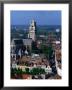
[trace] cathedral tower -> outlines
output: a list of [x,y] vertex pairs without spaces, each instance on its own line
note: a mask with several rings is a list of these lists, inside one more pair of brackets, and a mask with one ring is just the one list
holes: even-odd
[[29,28],[29,33],[28,37],[32,39],[34,42],[36,38],[35,32],[36,30],[36,23],[33,19],[32,21]]

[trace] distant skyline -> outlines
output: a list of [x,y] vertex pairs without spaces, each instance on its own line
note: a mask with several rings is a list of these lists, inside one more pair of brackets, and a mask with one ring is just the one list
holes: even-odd
[[29,25],[32,19],[34,19],[36,21],[37,25],[61,25],[61,11],[32,11],[28,10],[30,11],[11,11],[10,13],[11,17],[10,15],[11,21],[11,25]]

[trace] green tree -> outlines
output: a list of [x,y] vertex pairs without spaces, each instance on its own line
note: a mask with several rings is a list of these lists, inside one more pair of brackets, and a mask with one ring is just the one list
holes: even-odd
[[39,70],[39,74],[45,74],[45,69],[40,68]]
[[41,68],[33,68],[30,72],[30,74],[35,75],[44,74],[45,72],[45,70]]
[[20,69],[18,68],[16,72],[16,74],[20,75],[21,73],[22,75],[22,69]]
[[25,73],[28,74],[29,74],[29,68],[25,68]]
[[48,45],[41,45],[42,52],[44,53],[47,58],[49,58],[52,54],[53,50],[52,45],[46,46]]

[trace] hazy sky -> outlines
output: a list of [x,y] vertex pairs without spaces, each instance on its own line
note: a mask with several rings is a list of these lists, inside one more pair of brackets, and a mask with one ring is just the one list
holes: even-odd
[[30,11],[11,11],[10,16],[11,14],[11,24],[14,25],[29,25],[32,19],[34,19],[36,21],[37,25],[61,25],[61,11],[32,11],[28,10]]

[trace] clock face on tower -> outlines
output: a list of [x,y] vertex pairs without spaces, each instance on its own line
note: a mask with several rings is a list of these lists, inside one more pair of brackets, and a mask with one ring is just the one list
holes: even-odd
[[31,27],[30,30],[31,31],[35,31],[35,27]]

